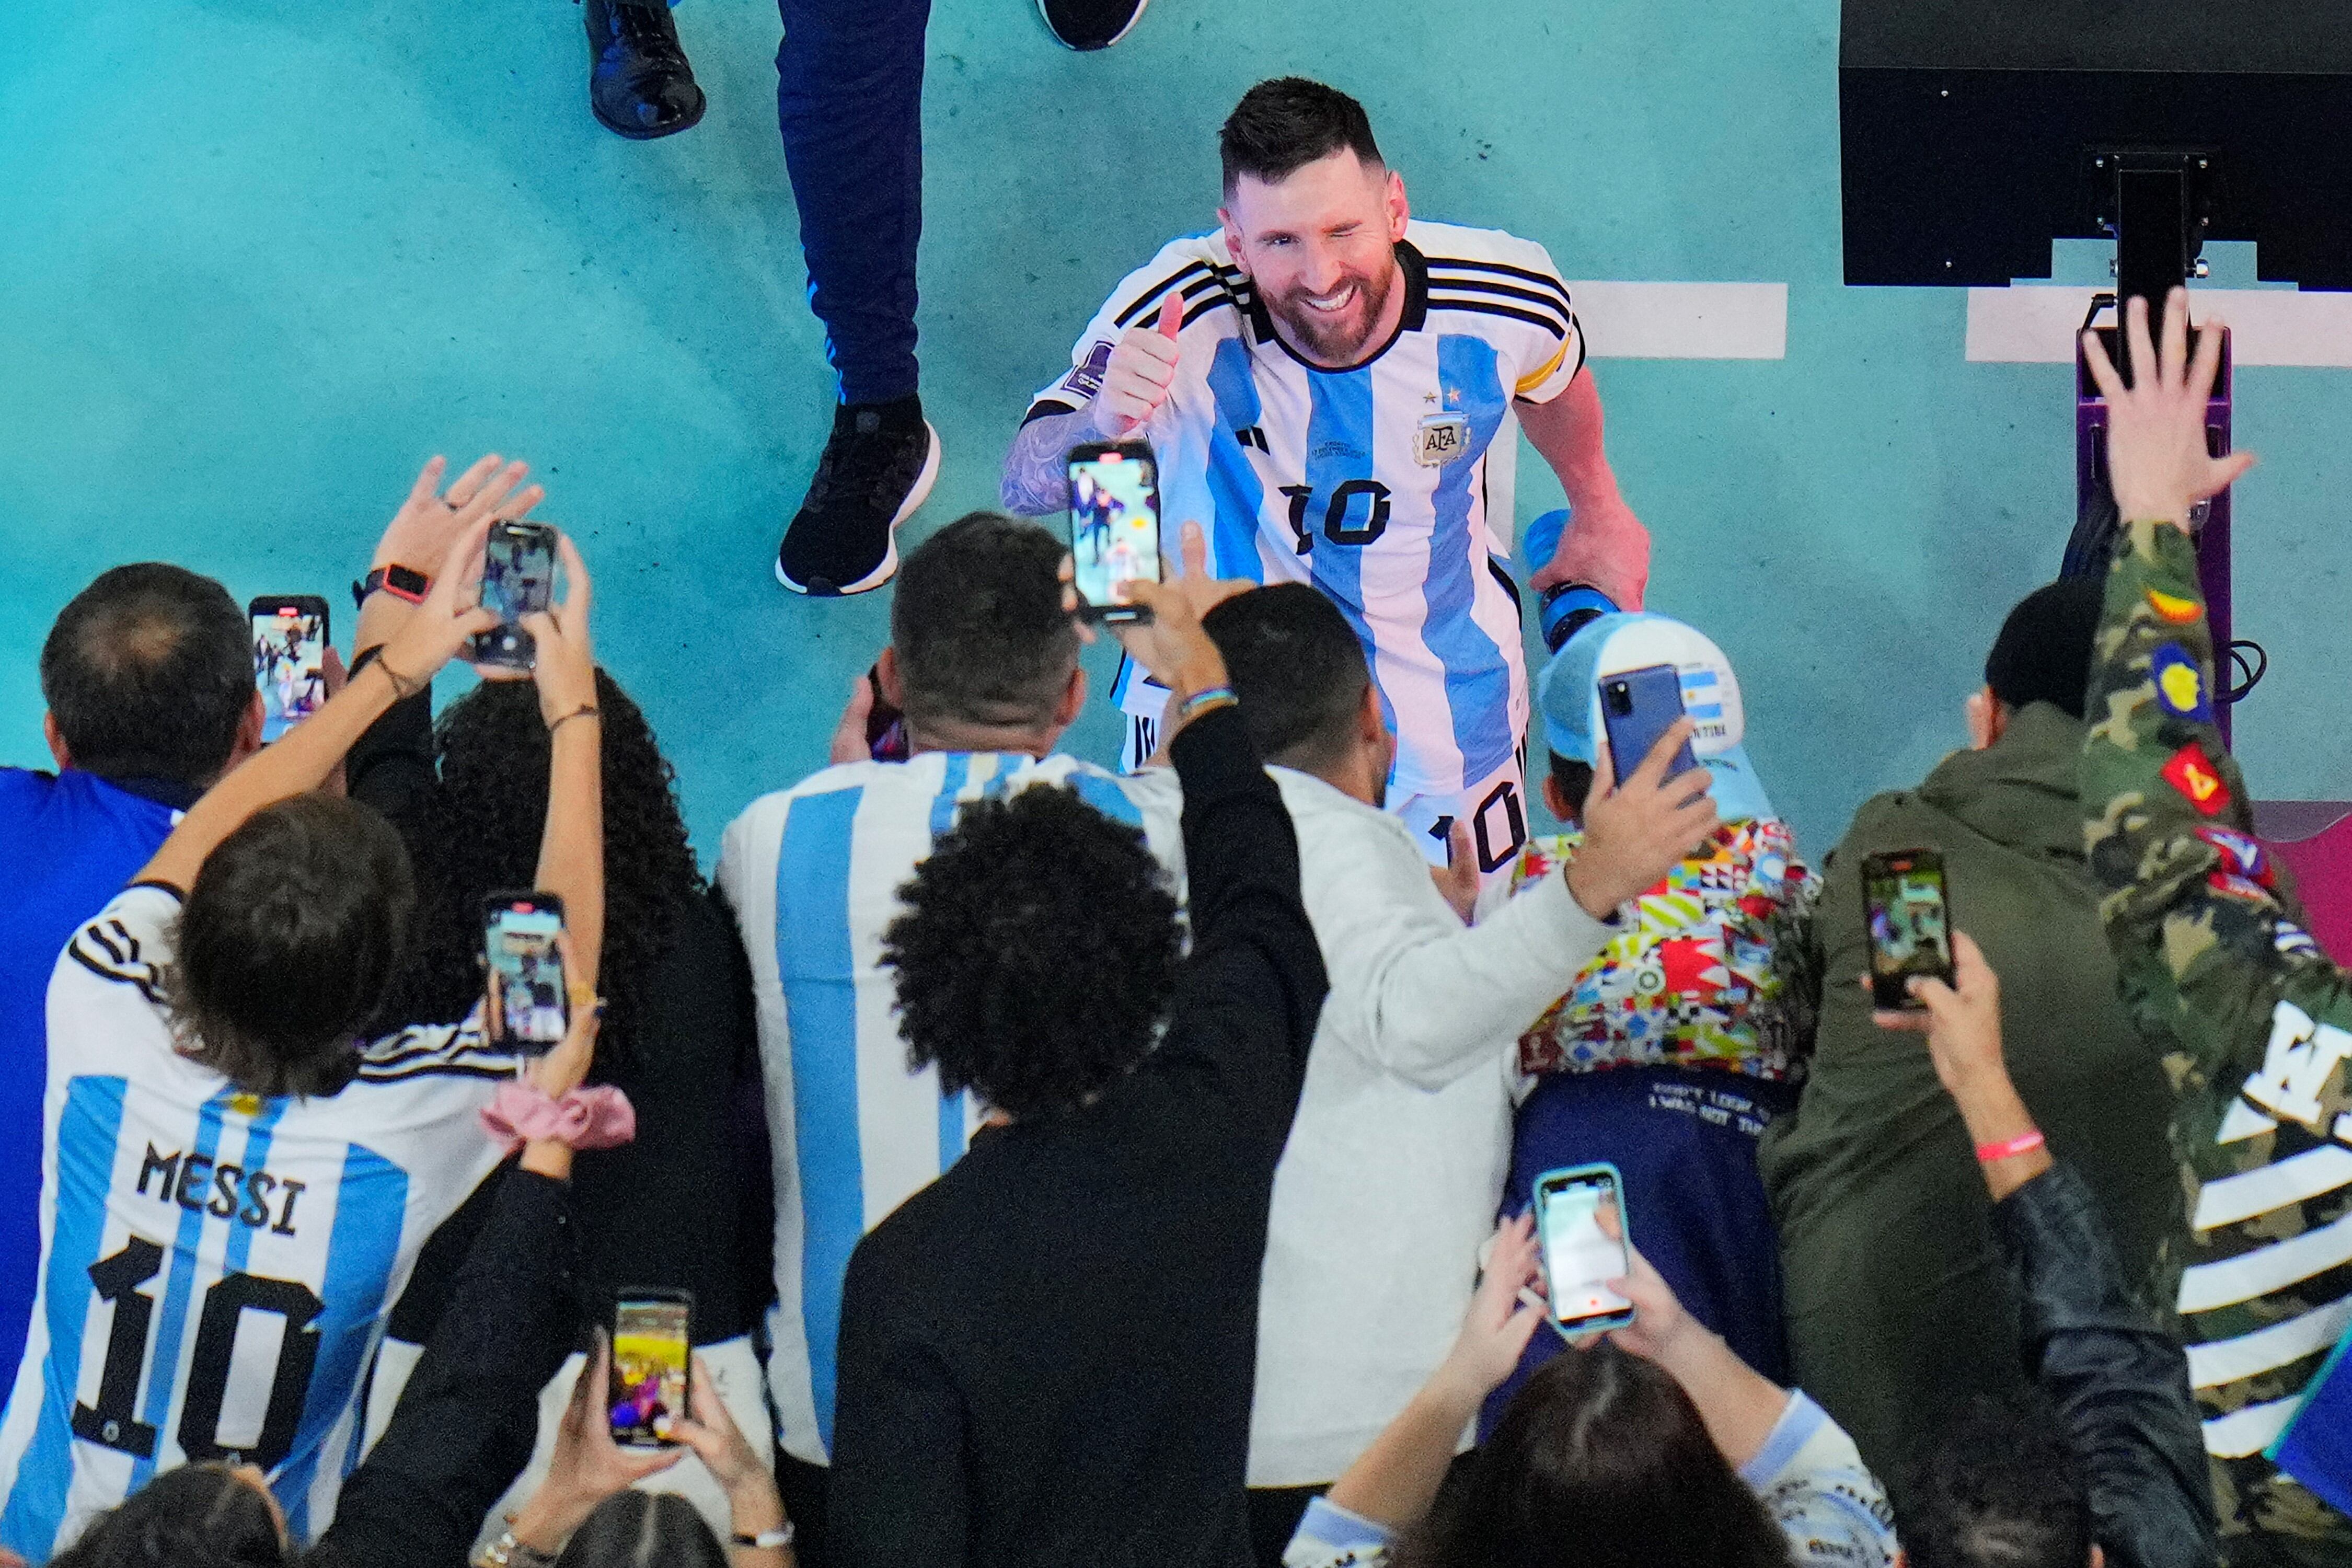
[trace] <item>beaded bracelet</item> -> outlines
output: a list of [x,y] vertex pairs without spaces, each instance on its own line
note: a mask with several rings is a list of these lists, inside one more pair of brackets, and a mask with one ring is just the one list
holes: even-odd
[[1203,713],[1223,707],[1237,705],[1238,699],[1229,686],[1216,686],[1197,691],[1185,698],[1179,706],[1179,722],[1188,722]]

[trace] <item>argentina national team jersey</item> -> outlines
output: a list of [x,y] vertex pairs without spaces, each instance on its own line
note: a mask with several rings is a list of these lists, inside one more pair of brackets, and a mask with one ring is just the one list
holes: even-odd
[[[1030,417],[1081,406],[1098,388],[1115,341],[1130,327],[1151,323],[1170,289],[1185,300],[1178,370],[1167,400],[1140,432],[1158,457],[1163,515],[1171,531],[1187,519],[1203,524],[1218,576],[1313,582],[1343,611],[1361,640],[1399,745],[1391,797],[1454,795],[1511,763],[1526,725],[1528,694],[1517,604],[1498,560],[1510,554],[1517,398],[1541,404],[1561,394],[1581,368],[1585,352],[1568,291],[1542,246],[1501,232],[1414,221],[1397,247],[1405,307],[1397,336],[1361,365],[1340,372],[1309,366],[1285,345],[1216,232],[1178,239],[1123,281],[1076,344],[1070,372],[1037,395]],[[1151,710],[1125,680],[1121,701],[1131,714]]]
[[358,1392],[388,1304],[403,1287],[421,1243],[496,1164],[501,1153],[478,1119],[513,1059],[486,1049],[473,1024],[413,1029],[368,1047],[356,1080],[331,1097],[260,1099],[177,1053],[161,988],[180,900],[172,889],[142,883],[125,889],[78,934],[59,960],[49,989],[41,1273],[30,1334],[0,1431],[0,1543],[38,1565],[161,1470],[191,1461],[253,1462],[268,1475],[298,1542],[311,1540],[330,1523],[341,1481],[359,1460]]
[[894,976],[879,963],[884,931],[904,908],[898,894],[965,804],[1039,784],[1066,785],[1109,817],[1137,827],[1181,889],[1181,795],[1168,769],[1122,778],[1065,756],[928,752],[904,763],[861,762],[830,767],[793,788],[757,800],[725,831],[717,879],[740,926],[753,975],[775,1182],[775,1284],[769,1380],[785,1451],[808,1463],[827,1463],[832,1441],[841,1297],[849,1255],[862,1236],[961,1157],[980,1110],[966,1094],[942,1096],[934,1067],[910,1072],[897,1019]]

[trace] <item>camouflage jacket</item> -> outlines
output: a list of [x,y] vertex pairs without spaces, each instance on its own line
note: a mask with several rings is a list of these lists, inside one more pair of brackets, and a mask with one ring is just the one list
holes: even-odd
[[2294,1413],[2302,1389],[2352,1321],[2352,981],[2312,942],[2293,894],[2254,838],[2242,779],[2214,723],[2214,663],[2191,542],[2174,526],[2132,522],[2118,541],[2093,662],[2082,788],[2090,867],[2105,893],[2102,910],[2126,999],[2144,1030],[2170,1042],[2166,1066],[2178,1097],[2171,1135],[2189,1206],[2188,1230],[2167,1252],[2221,1514],[2225,1551],[2237,1562],[2352,1562],[2352,1524],[2277,1472],[2263,1454]]

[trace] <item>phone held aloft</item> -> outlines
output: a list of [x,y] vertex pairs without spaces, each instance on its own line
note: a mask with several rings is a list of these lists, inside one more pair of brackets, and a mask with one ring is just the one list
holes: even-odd
[[612,1342],[606,1405],[614,1440],[624,1447],[675,1447],[674,1423],[690,1413],[693,1297],[688,1290],[654,1288],[625,1288],[615,1292],[609,1328]]
[[509,1046],[526,1055],[543,1055],[563,1041],[569,1030],[567,976],[556,939],[562,930],[563,910],[561,899],[552,893],[520,890],[493,893],[484,900],[484,961],[488,976],[489,1036],[494,1042]]
[[[1658,664],[1601,677],[1598,683],[1603,723],[1616,778],[1622,782],[1640,767],[1669,729],[1685,716],[1679,670],[1671,664]],[[1699,765],[1687,739],[1676,752],[1665,774],[1669,779]]]
[[1148,444],[1130,442],[1081,444],[1072,448],[1067,457],[1073,580],[1082,618],[1114,623],[1150,619],[1150,610],[1126,602],[1128,584],[1160,580],[1160,518],[1155,459]]
[[468,657],[475,665],[529,671],[535,664],[535,640],[520,624],[523,616],[550,610],[553,598],[557,531],[550,525],[526,521],[500,521],[493,525],[486,542],[478,605],[499,616],[499,626],[473,637]]
[[1908,982],[1914,975],[1937,979],[1948,984],[1954,981],[1950,919],[1941,856],[1933,850],[1915,849],[1869,855],[1863,862],[1861,874],[1871,960],[1871,980],[1874,1006],[1883,1009],[1918,1009],[1922,1005],[1908,993]]
[[[1536,1180],[1533,1194],[1537,1234],[1554,1322],[1564,1334],[1580,1334],[1626,1326],[1635,1318],[1632,1302],[1608,1287],[1608,1281],[1625,1278],[1631,1273],[1630,1226],[1623,1205],[1620,1173],[1612,1163],[1595,1163],[1548,1171]],[[1600,1215],[1604,1205],[1614,1209],[1618,1234],[1613,1238],[1601,1226]]]
[[264,702],[263,743],[280,740],[296,723],[316,712],[326,702],[325,658],[330,640],[330,615],[327,601],[320,596],[295,595],[257,597],[249,602],[256,688]]

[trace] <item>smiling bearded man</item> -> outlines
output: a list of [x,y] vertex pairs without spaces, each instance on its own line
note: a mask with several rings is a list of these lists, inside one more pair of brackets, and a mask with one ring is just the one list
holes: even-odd
[[[1445,864],[1452,826],[1465,825],[1483,879],[1503,879],[1528,833],[1521,761],[1528,698],[1516,585],[1504,565],[1511,551],[1515,427],[1522,427],[1563,483],[1574,519],[1531,585],[1590,584],[1624,610],[1639,608],[1648,571],[1648,535],[1620,495],[1603,450],[1601,410],[1569,292],[1542,246],[1500,232],[1412,220],[1402,177],[1383,162],[1360,102],[1313,80],[1285,77],[1250,89],[1220,132],[1224,191],[1220,229],[1174,241],[1121,283],[1076,342],[1067,372],[1036,396],[1006,464],[1003,494],[1009,508],[1033,515],[1066,507],[1066,454],[1081,441],[1147,441],[1157,457],[1165,520],[1203,523],[1218,577],[1309,581],[1339,605],[1364,647],[1398,750],[1385,804],[1414,828],[1433,862]],[[1129,718],[1129,765],[1150,755],[1165,694],[1128,668],[1115,691]]]

